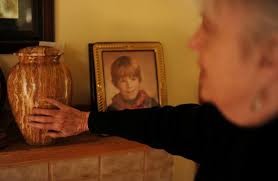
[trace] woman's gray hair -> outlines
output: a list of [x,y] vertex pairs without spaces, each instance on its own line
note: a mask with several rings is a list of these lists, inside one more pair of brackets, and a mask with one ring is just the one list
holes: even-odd
[[276,0],[243,0],[243,2],[246,1],[246,3],[245,3],[247,7],[249,6],[251,11],[253,11],[254,17],[251,17],[250,29],[252,34],[251,35],[254,40],[258,42],[262,40],[266,40],[272,37],[273,34],[277,34],[278,32],[278,1]]
[[266,40],[272,37],[273,34],[278,34],[278,0],[198,0],[201,1],[202,7],[204,9],[209,8],[213,8],[214,12],[215,11],[219,10],[223,4],[225,5],[239,7],[239,8],[243,8],[244,11],[246,11],[250,12],[250,22],[246,24],[248,25],[247,26],[244,33],[242,34],[254,43],[257,43],[263,40]]

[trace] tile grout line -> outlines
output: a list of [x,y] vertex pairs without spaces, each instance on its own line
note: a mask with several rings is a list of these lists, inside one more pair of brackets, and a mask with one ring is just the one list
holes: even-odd
[[142,152],[144,153],[143,164],[143,181],[147,180],[146,179],[146,151]]
[[98,170],[99,168],[98,173],[98,180],[101,181],[101,155],[99,155],[98,158]]
[[50,181],[54,181],[53,172],[52,164],[49,162],[48,163],[48,180]]

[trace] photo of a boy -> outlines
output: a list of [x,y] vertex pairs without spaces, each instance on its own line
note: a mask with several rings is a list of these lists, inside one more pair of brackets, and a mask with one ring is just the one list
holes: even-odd
[[107,111],[115,111],[127,109],[131,109],[148,108],[158,106],[160,105],[157,102],[153,97],[149,96],[147,92],[141,88],[142,79],[141,70],[139,64],[129,56],[120,56],[112,63],[111,67],[111,71],[112,83],[119,92],[112,97],[112,103],[107,107]]

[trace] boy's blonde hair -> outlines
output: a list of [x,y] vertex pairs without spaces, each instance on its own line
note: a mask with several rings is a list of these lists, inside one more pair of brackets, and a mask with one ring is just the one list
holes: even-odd
[[128,56],[119,56],[112,64],[111,69],[111,73],[112,81],[113,85],[117,87],[117,83],[121,77],[137,77],[139,80],[140,83],[142,79],[141,77],[141,73],[140,66],[133,60]]

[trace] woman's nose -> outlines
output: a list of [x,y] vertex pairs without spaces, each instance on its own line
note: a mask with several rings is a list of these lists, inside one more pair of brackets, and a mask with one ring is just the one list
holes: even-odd
[[201,28],[199,28],[192,36],[190,40],[189,39],[188,47],[196,51],[200,51],[201,47],[202,47],[203,35]]

